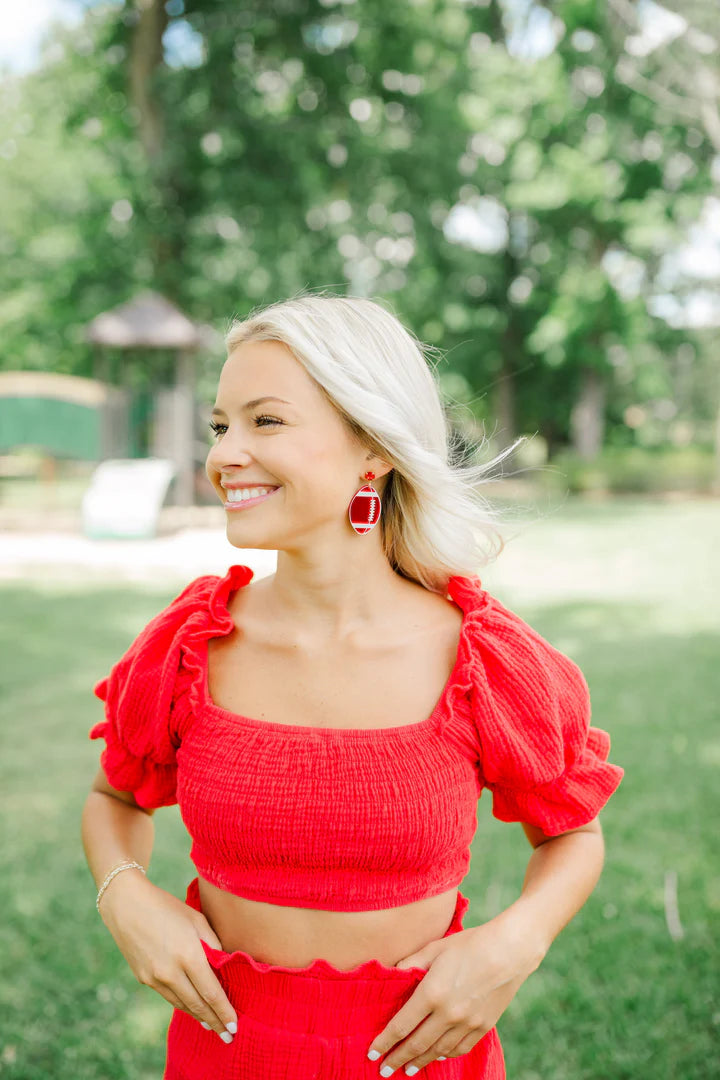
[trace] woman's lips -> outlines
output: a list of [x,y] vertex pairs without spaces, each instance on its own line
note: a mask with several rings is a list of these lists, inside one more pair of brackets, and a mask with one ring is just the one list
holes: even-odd
[[236,502],[225,501],[224,506],[225,510],[239,510],[246,509],[265,501],[275,494],[279,487],[268,493],[252,498]]

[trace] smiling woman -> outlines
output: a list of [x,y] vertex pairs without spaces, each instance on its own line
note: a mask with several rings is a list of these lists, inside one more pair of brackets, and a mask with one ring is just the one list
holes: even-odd
[[[578,666],[484,589],[477,574],[500,544],[497,515],[477,489],[489,466],[453,463],[450,430],[435,381],[419,342],[374,300],[306,295],[272,306],[231,327],[213,415],[207,474],[227,512],[227,538],[234,547],[277,550],[277,572],[259,581],[244,562],[191,582],[141,633],[95,690],[107,717],[89,732],[107,743],[82,822],[86,854],[102,894],[99,911],[135,974],[175,1006],[168,1032],[165,1080],[308,1080],[347,1080],[421,1069],[439,1080],[502,1080],[506,1070],[495,1023],[521,984],[536,969],[553,938],[587,898],[599,876],[603,852],[598,813],[620,783],[624,770],[608,761],[609,735],[591,724],[589,688]],[[520,898],[490,923],[463,930],[468,901],[459,889],[469,867],[478,799],[487,787],[498,820],[520,823],[534,849]],[[147,815],[176,801],[192,840],[193,877],[183,901],[154,886],[145,873],[153,843]]]
[[[305,512],[324,501],[314,485],[323,473],[307,468],[305,478],[286,482],[268,470],[277,453],[297,466],[320,458],[325,463],[336,456],[338,445],[372,467],[383,509],[379,530],[385,555],[396,572],[440,593],[450,572],[474,573],[502,551],[504,540],[498,525],[501,515],[479,491],[488,473],[523,441],[522,437],[487,463],[452,461],[453,430],[426,355],[431,353],[391,314],[372,300],[326,296],[308,296],[270,306],[244,322],[233,324],[227,336],[228,359],[221,374],[210,426],[215,440],[206,463],[207,475],[224,504],[223,485],[276,485],[284,487],[283,514],[292,511],[300,498]],[[269,468],[262,476],[254,464],[244,476],[243,461],[250,465],[257,445],[263,445],[261,459]],[[260,535],[239,545],[281,548],[277,535],[267,544]],[[244,514],[241,527],[246,530],[261,520]],[[252,445],[238,447],[235,440],[247,437]]]

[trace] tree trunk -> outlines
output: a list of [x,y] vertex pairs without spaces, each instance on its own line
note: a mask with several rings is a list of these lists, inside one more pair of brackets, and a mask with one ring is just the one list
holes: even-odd
[[[165,174],[165,126],[162,111],[153,92],[153,79],[158,68],[163,62],[162,38],[169,21],[163,0],[135,0],[137,18],[132,36],[128,67],[129,93],[138,115],[138,136],[144,152],[151,184],[157,194],[158,201],[167,209],[168,197],[168,179]],[[148,238],[157,284],[166,295],[173,295],[163,268],[178,266],[181,254],[173,249],[173,242],[161,229],[153,228]]]
[[714,482],[712,486],[712,493],[716,495],[720,495],[720,405],[719,403],[716,415],[715,430],[715,461]]
[[570,418],[571,438],[573,448],[583,460],[594,460],[599,454],[602,448],[604,437],[606,390],[604,378],[596,368],[584,366],[581,370],[581,383],[579,395],[572,409]]
[[129,83],[131,100],[138,110],[139,137],[151,168],[160,160],[164,139],[164,126],[162,116],[151,92],[151,84],[154,71],[163,59],[162,37],[168,24],[168,17],[163,0],[135,0],[138,17],[133,33],[129,63]]
[[515,413],[515,396],[514,373],[509,362],[506,359],[497,382],[494,400],[494,410],[496,422],[494,436],[495,441],[499,444],[501,451],[513,442],[516,424]]

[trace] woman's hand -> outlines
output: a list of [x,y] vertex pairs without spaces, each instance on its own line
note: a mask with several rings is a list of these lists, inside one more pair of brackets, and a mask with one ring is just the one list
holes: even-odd
[[422,949],[401,960],[396,966],[401,968],[420,967],[427,971],[409,999],[373,1041],[368,1054],[372,1061],[387,1054],[380,1068],[380,1076],[387,1077],[403,1065],[407,1075],[413,1075],[429,1062],[467,1054],[496,1023],[524,981],[540,964],[545,952],[522,927],[504,912],[489,922],[431,942]]
[[222,944],[203,914],[154,884],[141,873],[128,870],[120,874],[111,882],[99,903],[100,914],[138,981],[160,993],[171,1005],[188,1013],[208,1028],[216,1031],[225,1042],[230,1042],[237,1029],[237,1016],[210,964],[202,947],[201,939],[215,949],[222,949]]

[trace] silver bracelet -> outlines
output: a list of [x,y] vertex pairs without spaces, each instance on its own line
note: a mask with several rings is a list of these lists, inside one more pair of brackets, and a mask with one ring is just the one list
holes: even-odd
[[131,868],[139,868],[145,875],[146,871],[142,865],[135,861],[125,861],[114,868],[109,872],[102,884],[98,892],[96,900],[96,908],[99,914],[99,901],[110,882],[117,874],[123,870]]

